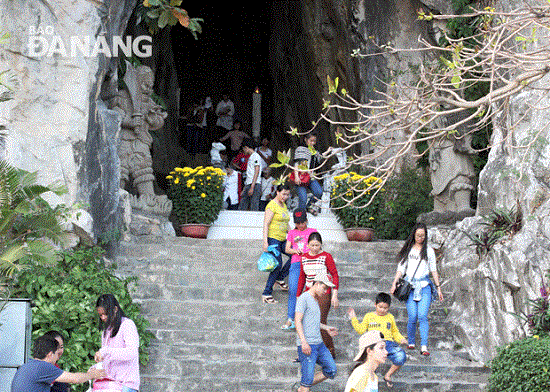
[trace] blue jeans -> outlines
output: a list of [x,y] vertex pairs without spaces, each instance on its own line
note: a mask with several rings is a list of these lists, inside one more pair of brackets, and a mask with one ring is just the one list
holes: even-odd
[[431,284],[422,289],[421,301],[414,301],[414,295],[412,290],[406,304],[408,316],[407,331],[408,345],[415,345],[415,338],[417,321],[421,340],[421,345],[426,346],[428,345],[429,322],[427,318],[432,299],[432,293]]
[[322,367],[323,374],[328,378],[333,379],[337,372],[336,364],[330,352],[324,344],[323,342],[318,344],[310,345],[311,349],[311,354],[307,357],[302,351],[301,346],[297,346],[298,356],[301,367],[301,385],[308,388],[312,386],[315,372],[315,365],[318,364]]
[[268,296],[272,294],[273,286],[276,281],[281,281],[285,279],[289,272],[290,264],[290,256],[284,266],[282,262],[282,254],[284,253],[286,241],[280,241],[273,238],[268,238],[268,245],[272,245],[274,244],[278,246],[278,250],[280,251],[280,255],[276,257],[278,262],[278,266],[269,274],[263,294],[264,296]]
[[261,196],[261,184],[255,183],[254,190],[252,196],[248,196],[248,192],[252,185],[246,185],[241,193],[241,198],[238,209],[246,211],[250,209],[252,211],[259,211],[259,204]]
[[301,268],[301,262],[295,262],[290,264],[289,273],[288,286],[289,284],[289,293],[287,309],[287,313],[288,319],[294,320],[295,316],[295,311],[297,299],[297,292],[298,282],[300,274]]
[[405,363],[406,359],[406,354],[399,344],[393,341],[386,340],[386,350],[388,353],[388,357],[395,366],[401,366]]
[[123,387],[121,392],[138,392],[137,390],[129,388],[130,387],[124,386]]
[[323,194],[323,189],[317,180],[311,180],[308,186],[297,186],[297,192],[298,196],[299,204],[298,208],[305,209],[309,205],[307,202],[307,189],[309,188],[313,194],[317,199],[321,199]]

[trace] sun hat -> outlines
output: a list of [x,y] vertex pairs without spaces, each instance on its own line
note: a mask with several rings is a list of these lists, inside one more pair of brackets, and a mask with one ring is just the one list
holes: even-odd
[[379,342],[384,340],[384,336],[380,331],[376,330],[370,330],[362,335],[359,340],[359,349],[358,353],[354,359],[354,361],[358,361],[361,357],[363,353],[366,348]]

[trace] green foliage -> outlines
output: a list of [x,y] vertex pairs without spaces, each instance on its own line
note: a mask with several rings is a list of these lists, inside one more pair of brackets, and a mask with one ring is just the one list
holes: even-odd
[[485,230],[479,233],[470,233],[463,231],[476,247],[477,254],[481,257],[487,253],[493,246],[495,244],[506,236],[511,236],[518,232],[521,228],[523,223],[523,215],[518,202],[515,208],[508,210],[507,209],[498,207],[492,210],[487,216],[483,217],[481,225],[485,226]]
[[[548,285],[543,282],[540,291],[540,297],[533,300],[528,300],[529,308],[529,314],[513,314],[516,316],[527,324],[531,336],[548,336],[550,333],[550,293]],[[545,276],[550,280],[550,270]]]
[[339,223],[345,228],[375,228],[378,214],[385,189],[381,187],[381,180],[373,176],[366,177],[353,172],[335,176],[331,194],[331,207]]
[[199,23],[204,21],[200,18],[190,18],[186,10],[180,7],[183,0],[144,0],[140,3],[138,3],[137,10],[145,21],[149,28],[150,33],[154,34],[167,26],[174,26],[178,23],[189,30],[191,32],[195,39],[198,39],[197,34],[202,32],[202,27]]
[[184,168],[176,168],[166,178],[170,181],[170,186],[168,194],[173,203],[173,208],[180,224],[190,224],[194,223],[205,224],[211,224],[216,220],[222,207],[223,201],[223,185],[225,173],[221,169],[210,166],[204,168],[200,166],[195,168],[186,167]]
[[490,365],[492,372],[489,379],[489,392],[516,392],[520,391],[539,392],[546,392],[550,390],[550,337],[540,338],[537,336],[522,339],[514,342],[498,350],[497,356],[491,361]]
[[37,173],[31,173],[12,167],[4,161],[0,161],[0,276],[10,277],[17,269],[20,261],[27,259],[39,260],[43,262],[50,263],[56,260],[56,255],[51,244],[44,240],[48,239],[56,243],[61,240],[62,231],[59,220],[65,209],[62,205],[54,208],[41,198],[44,193],[52,191],[59,195],[65,192],[64,188],[55,185],[45,186],[36,184]]
[[430,194],[431,188],[430,178],[422,171],[414,169],[405,169],[398,175],[393,178],[389,179],[385,186],[386,191],[384,196],[383,207],[380,211],[375,230],[379,238],[390,239],[406,239],[416,222],[416,219],[419,214],[429,212],[433,210],[433,198]]
[[[33,339],[50,330],[58,330],[66,335],[65,350],[59,364],[66,371],[85,371],[94,363],[93,356],[100,347],[101,343],[99,327],[99,319],[94,305],[101,294],[112,293],[117,299],[126,315],[136,324],[140,338],[140,362],[145,365],[148,360],[147,348],[153,336],[151,332],[146,330],[148,323],[140,314],[140,306],[133,302],[130,293],[130,288],[136,278],[120,279],[114,275],[114,267],[104,265],[102,258],[103,250],[99,247],[80,248],[62,253],[60,262],[53,266],[46,266],[38,264],[31,264],[18,275],[14,295],[21,297],[31,298],[33,303]],[[80,385],[78,391],[85,391],[85,385]]]

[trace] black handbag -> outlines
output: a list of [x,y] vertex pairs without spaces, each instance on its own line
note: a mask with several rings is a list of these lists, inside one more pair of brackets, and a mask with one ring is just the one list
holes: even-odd
[[[411,291],[412,291],[412,284],[404,279],[404,276],[400,278],[396,284],[396,288],[393,294],[398,300],[403,302],[407,301]],[[420,262],[419,262],[413,274],[413,279],[415,275],[420,264]]]

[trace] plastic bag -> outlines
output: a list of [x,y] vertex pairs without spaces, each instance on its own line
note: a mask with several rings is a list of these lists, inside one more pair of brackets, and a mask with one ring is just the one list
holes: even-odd
[[259,271],[266,272],[270,272],[274,270],[278,265],[278,261],[276,257],[280,255],[280,251],[278,249],[277,245],[269,245],[267,252],[263,252],[258,260],[257,265]]

